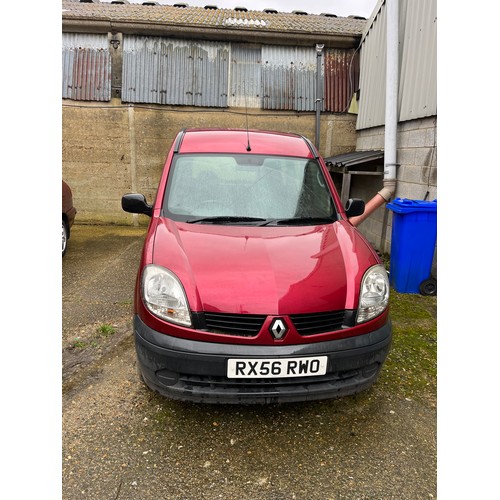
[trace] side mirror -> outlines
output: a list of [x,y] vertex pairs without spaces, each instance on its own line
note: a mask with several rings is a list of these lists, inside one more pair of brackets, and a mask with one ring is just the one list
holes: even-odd
[[355,198],[350,198],[346,203],[345,209],[347,217],[349,218],[361,215],[365,212],[365,203],[363,200]]
[[127,194],[122,197],[121,205],[124,211],[137,214],[144,214],[152,217],[152,206],[147,204],[145,196],[141,194]]

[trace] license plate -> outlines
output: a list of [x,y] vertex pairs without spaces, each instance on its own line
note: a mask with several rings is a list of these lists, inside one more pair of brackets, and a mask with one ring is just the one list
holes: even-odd
[[327,356],[320,356],[316,357],[287,358],[253,359],[229,359],[227,367],[227,378],[255,378],[259,379],[270,378],[281,378],[315,376],[325,375],[327,367]]

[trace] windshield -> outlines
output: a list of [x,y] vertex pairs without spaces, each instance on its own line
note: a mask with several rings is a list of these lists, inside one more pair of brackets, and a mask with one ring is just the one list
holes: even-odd
[[319,165],[315,160],[301,158],[254,155],[213,155],[194,154],[177,156],[171,168],[163,206],[163,215],[178,221],[197,223],[205,222],[230,224],[234,223],[253,224],[264,222],[266,226],[273,223],[292,224],[301,221],[306,225],[331,222],[337,219],[331,194]]

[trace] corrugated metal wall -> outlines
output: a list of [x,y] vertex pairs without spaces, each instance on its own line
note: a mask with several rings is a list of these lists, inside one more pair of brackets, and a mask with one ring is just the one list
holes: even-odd
[[263,109],[276,109],[306,111],[315,111],[316,80],[316,53],[315,48],[271,46],[262,46],[262,105]]
[[[121,96],[123,102],[214,107],[244,107],[261,109],[307,111],[316,111],[317,59],[315,47],[271,46],[255,44],[184,40],[156,37],[123,35],[122,89]],[[63,33],[63,99],[109,101],[111,97],[111,61],[107,35],[85,35]],[[323,52],[321,77],[324,82],[324,110],[332,112],[346,112],[353,93],[357,89],[359,74],[359,59],[353,50],[328,49]]]
[[352,96],[357,91],[359,83],[359,53],[353,49],[351,50],[327,49],[324,54],[324,74],[325,82],[324,89],[325,111],[345,113],[349,108]]
[[[316,110],[317,69],[317,57],[315,48],[310,49],[305,47],[296,47],[293,64],[295,75],[295,105],[294,109],[300,111],[312,111]],[[320,78],[323,79],[323,66],[322,64]]]
[[437,0],[414,0],[406,2],[405,29],[403,52],[401,60],[400,83],[401,94],[400,99],[400,120],[403,121],[437,114]]
[[386,11],[385,8],[379,11],[378,15],[374,19],[368,35],[362,44],[360,54],[360,81],[359,86],[360,90],[359,107],[357,126],[358,129],[367,128],[382,125],[385,121],[385,90],[386,68]]
[[230,86],[229,106],[238,107],[261,108],[261,49],[260,45],[256,46],[245,44],[235,44],[233,43],[231,47]]
[[124,36],[123,53],[123,80],[122,101],[129,102],[218,107],[226,107],[228,95],[229,44],[221,42],[203,42],[152,37]]
[[63,33],[62,40],[62,97],[77,100],[110,101],[111,96],[111,63],[107,35],[89,34],[75,34]]
[[[400,0],[399,7],[400,70],[399,79],[399,121],[403,121],[437,115],[437,109],[437,0]],[[381,1],[381,7],[366,35],[362,44],[361,51],[360,99],[357,129],[363,129],[383,125],[385,121],[385,84],[386,62],[386,3]]]

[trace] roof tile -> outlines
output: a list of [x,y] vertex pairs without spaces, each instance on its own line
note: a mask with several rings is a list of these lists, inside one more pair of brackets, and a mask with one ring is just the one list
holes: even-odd
[[62,0],[63,10],[62,15],[63,21],[73,19],[84,20],[134,22],[146,22],[191,27],[198,27],[227,28],[267,32],[284,32],[324,34],[333,35],[361,35],[366,25],[366,20],[347,17],[331,17],[313,14],[303,15],[281,12],[273,13],[251,10],[246,11],[231,9],[206,9],[202,7],[176,7],[172,5],[113,4],[109,2],[95,3],[86,3]]

